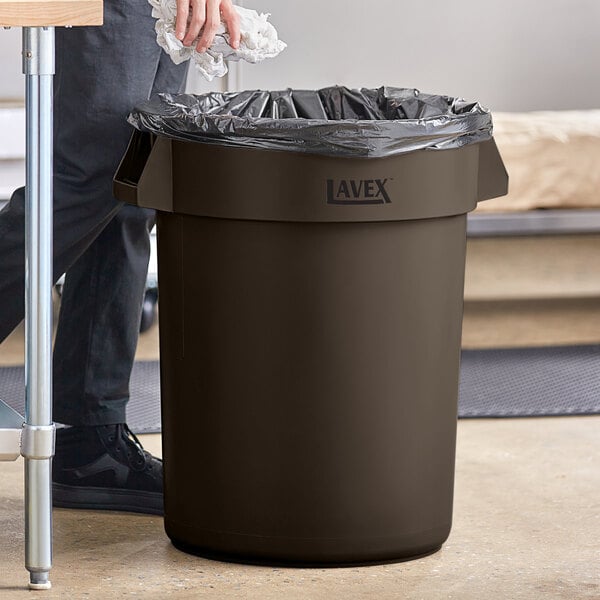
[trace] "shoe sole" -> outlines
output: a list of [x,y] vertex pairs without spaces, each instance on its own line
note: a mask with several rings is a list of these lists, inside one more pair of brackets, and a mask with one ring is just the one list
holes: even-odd
[[136,490],[128,490],[108,488],[72,486],[57,483],[53,483],[52,487],[53,497],[53,507],[62,508],[93,510],[104,510],[147,514],[163,516],[164,512],[163,503],[163,497],[161,493]]

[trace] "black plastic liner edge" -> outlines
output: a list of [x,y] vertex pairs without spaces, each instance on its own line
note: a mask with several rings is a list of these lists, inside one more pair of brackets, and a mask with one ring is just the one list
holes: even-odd
[[179,94],[160,94],[140,105],[130,114],[129,122],[139,130],[175,139],[225,146],[296,152],[338,157],[382,158],[420,150],[445,150],[490,140],[493,128],[491,112],[476,102],[468,102],[462,99],[422,93],[415,89],[387,87],[356,90],[335,86],[316,91],[292,90],[269,92],[256,90],[237,93],[210,93],[202,95]]

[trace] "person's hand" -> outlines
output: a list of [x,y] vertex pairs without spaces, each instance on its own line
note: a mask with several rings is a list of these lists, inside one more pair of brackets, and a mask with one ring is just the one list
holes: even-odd
[[198,41],[196,48],[199,53],[205,52],[212,44],[221,20],[226,23],[230,38],[230,45],[235,49],[239,48],[240,39],[239,16],[233,5],[231,0],[177,0],[176,36],[185,46],[189,46],[195,41],[202,30],[202,35]]

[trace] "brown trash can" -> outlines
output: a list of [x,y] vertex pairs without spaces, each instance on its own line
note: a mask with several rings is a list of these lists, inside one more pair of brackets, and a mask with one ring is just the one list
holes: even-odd
[[136,132],[115,181],[115,193],[122,200],[158,210],[161,366],[166,532],[177,547],[202,555],[239,561],[302,565],[335,565],[409,559],[438,550],[451,530],[467,214],[479,201],[506,194],[508,178],[493,140],[452,150],[421,151],[380,159],[341,158],[198,144]]

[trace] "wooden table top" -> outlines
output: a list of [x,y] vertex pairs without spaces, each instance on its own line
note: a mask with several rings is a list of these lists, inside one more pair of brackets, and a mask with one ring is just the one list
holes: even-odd
[[90,26],[103,25],[103,0],[0,0],[0,26],[29,27],[58,26]]

